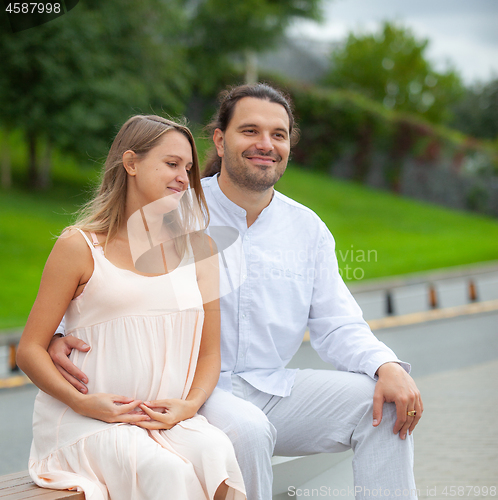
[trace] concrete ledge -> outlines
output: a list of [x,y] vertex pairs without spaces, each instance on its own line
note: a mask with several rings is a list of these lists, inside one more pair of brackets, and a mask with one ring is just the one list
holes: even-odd
[[272,462],[274,478],[273,483],[273,500],[283,500],[289,498],[289,488],[311,489],[328,488],[353,488],[353,481],[352,464],[353,452],[350,450],[342,453],[332,453],[295,457],[283,457],[277,456],[273,457]]
[[352,294],[376,291],[384,291],[390,289],[418,284],[422,284],[449,279],[474,277],[494,272],[498,272],[498,261],[491,261],[461,266],[457,266],[446,268],[394,276],[385,278],[378,278],[362,282],[354,282],[346,283]]
[[[377,330],[428,322],[452,318],[474,314],[479,314],[498,310],[498,299],[489,301],[472,303],[448,308],[425,311],[397,316],[391,316],[367,321],[372,331]],[[310,342],[310,337],[308,329],[304,334],[303,342]]]
[[27,376],[23,375],[16,375],[18,376],[13,376],[5,378],[0,378],[0,389],[6,389],[24,386],[28,384],[32,384],[31,380]]
[[448,308],[425,311],[398,316],[393,316],[367,321],[372,330],[376,330],[394,327],[404,326],[414,324],[452,318],[460,316],[490,312],[498,310],[498,299],[489,301],[472,303]]

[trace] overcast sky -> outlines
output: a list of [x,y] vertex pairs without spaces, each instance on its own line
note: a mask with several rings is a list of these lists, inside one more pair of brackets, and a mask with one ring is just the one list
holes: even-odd
[[290,29],[293,35],[332,41],[342,40],[351,31],[376,31],[383,20],[396,20],[411,28],[417,37],[430,39],[427,55],[439,70],[445,69],[449,61],[457,70],[467,84],[477,81],[487,82],[492,78],[498,78],[498,0],[324,0],[325,23],[298,22]]

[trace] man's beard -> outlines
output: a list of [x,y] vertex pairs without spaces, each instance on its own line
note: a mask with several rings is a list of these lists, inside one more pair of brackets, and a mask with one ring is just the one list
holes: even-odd
[[[282,176],[286,168],[286,164],[281,164],[282,160],[281,156],[272,152],[264,154],[260,152],[246,151],[242,154],[242,158],[239,158],[228,149],[224,143],[224,165],[226,172],[232,183],[240,187],[256,192],[263,192],[273,187]],[[244,158],[249,156],[258,156],[271,158],[277,162],[273,165],[255,167],[256,171],[252,172],[242,163]]]

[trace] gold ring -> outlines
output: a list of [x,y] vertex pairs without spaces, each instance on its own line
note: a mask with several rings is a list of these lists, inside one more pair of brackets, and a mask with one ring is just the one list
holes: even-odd
[[411,416],[412,417],[416,416],[417,412],[414,410],[410,411],[408,411],[407,414],[407,416]]

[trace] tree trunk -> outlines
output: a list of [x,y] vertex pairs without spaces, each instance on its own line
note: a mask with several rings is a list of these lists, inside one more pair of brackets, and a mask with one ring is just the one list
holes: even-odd
[[36,133],[32,132],[28,132],[28,144],[29,154],[28,163],[29,161],[28,170],[28,186],[35,189],[39,188],[40,184],[39,173],[37,159],[37,138]]
[[47,142],[43,157],[41,162],[39,176],[39,189],[48,189],[51,185],[51,178],[52,158],[52,154],[53,148],[51,142],[47,140]]
[[1,171],[1,175],[0,184],[2,188],[7,189],[11,188],[12,184],[11,167],[10,147],[9,146],[8,134],[6,133],[2,146]]
[[254,51],[250,50],[245,50],[245,63],[246,67],[245,82],[247,84],[252,84],[257,83],[258,79],[258,66],[257,55]]

